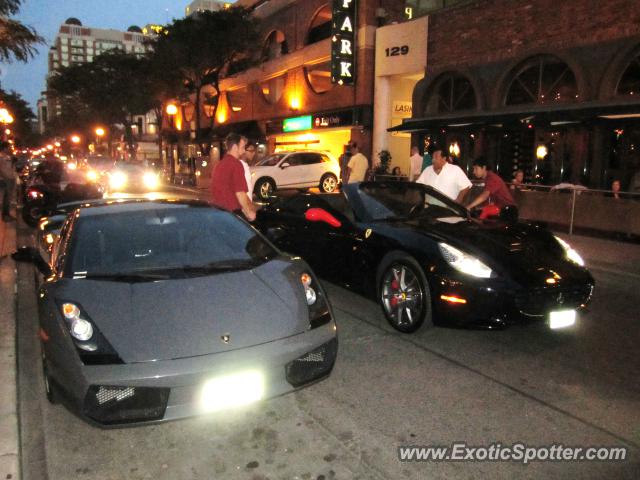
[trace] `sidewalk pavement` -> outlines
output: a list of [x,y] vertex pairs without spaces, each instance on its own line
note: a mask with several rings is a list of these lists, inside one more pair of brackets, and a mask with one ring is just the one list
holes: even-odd
[[9,255],[16,249],[16,222],[5,223],[0,220],[0,479],[20,479],[19,458],[19,440],[17,411],[16,366],[15,312],[16,302],[16,267]]

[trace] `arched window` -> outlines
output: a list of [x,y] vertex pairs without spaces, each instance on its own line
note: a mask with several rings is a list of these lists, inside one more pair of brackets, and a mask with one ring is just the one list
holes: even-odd
[[330,38],[332,25],[332,12],[330,6],[325,4],[315,15],[311,23],[307,37],[307,44],[315,43],[325,39]]
[[245,87],[244,87],[231,91],[227,91],[227,100],[230,110],[234,112],[238,112],[242,111],[243,107],[248,104],[248,89]]
[[505,97],[505,106],[513,105],[575,102],[579,96],[576,78],[570,67],[561,60],[553,56],[540,56],[528,60],[516,70]]
[[288,46],[284,33],[276,30],[272,32],[267,38],[263,51],[262,57],[263,61],[278,58],[289,53]]
[[274,104],[278,102],[281,98],[284,92],[285,86],[285,76],[283,75],[281,76],[272,78],[267,80],[260,83],[259,87],[264,99],[270,104]]
[[315,93],[321,94],[330,90],[333,86],[331,79],[331,63],[329,61],[309,66],[305,66],[305,76],[311,88]]
[[640,54],[639,52],[631,62],[621,77],[616,90],[617,95],[640,95]]
[[462,75],[455,73],[446,73],[435,84],[431,94],[426,105],[425,112],[426,115],[441,113],[450,113],[459,111],[472,110],[477,109],[477,101],[475,91],[470,81]]

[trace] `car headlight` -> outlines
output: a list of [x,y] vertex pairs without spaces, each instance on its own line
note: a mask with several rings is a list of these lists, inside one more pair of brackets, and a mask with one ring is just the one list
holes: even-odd
[[127,181],[127,176],[124,172],[116,171],[110,176],[110,180],[109,182],[112,189],[117,190],[122,188],[126,185]]
[[68,323],[68,325],[71,335],[76,339],[82,342],[85,342],[91,339],[93,335],[93,328],[90,322],[82,318],[80,310],[78,306],[72,303],[63,303],[62,308],[63,314]]
[[489,267],[477,258],[445,243],[438,243],[439,248],[445,260],[455,269],[466,274],[481,278],[490,278],[492,271]]
[[98,173],[94,170],[89,170],[86,174],[86,176],[89,181],[94,182],[98,180]]
[[124,363],[87,313],[79,303],[66,301],[57,301],[58,306],[61,310],[65,325],[70,334],[79,356],[82,362],[86,365],[96,365],[119,364]]
[[556,236],[554,236],[565,252],[566,258],[576,264],[583,267],[586,265],[583,259],[576,250],[571,247],[567,242]]
[[143,176],[143,182],[146,188],[152,189],[157,188],[159,184],[159,180],[157,175],[155,173],[151,172],[145,172]]
[[331,316],[327,302],[317,282],[310,273],[303,273],[300,275],[300,279],[305,291],[305,297],[309,310],[310,328],[312,329],[327,323],[331,320]]

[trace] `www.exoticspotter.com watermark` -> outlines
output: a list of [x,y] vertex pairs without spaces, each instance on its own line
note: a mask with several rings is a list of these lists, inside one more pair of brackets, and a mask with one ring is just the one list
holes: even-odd
[[447,446],[398,446],[398,457],[401,462],[508,462],[517,462],[527,464],[534,462],[609,461],[625,461],[628,457],[628,448],[620,446],[569,446],[561,444],[555,444],[543,446],[530,446],[523,443],[517,443],[506,445],[497,442],[486,446],[472,446],[462,442],[455,442]]

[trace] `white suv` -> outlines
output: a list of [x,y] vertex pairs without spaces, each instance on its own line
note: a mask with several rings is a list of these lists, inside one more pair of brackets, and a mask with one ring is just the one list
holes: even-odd
[[293,188],[306,188],[319,187],[322,192],[329,193],[336,190],[340,173],[340,168],[338,162],[325,153],[310,151],[296,151],[294,152],[285,152],[274,154],[265,158],[250,168],[251,174],[251,188],[258,198],[265,199],[278,189]]

